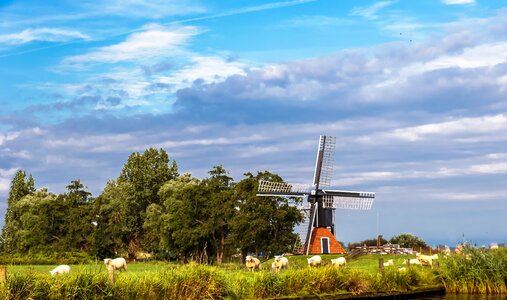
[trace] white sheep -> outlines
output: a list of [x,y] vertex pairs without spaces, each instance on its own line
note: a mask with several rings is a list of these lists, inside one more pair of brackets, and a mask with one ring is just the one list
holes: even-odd
[[250,256],[246,256],[246,266],[249,271],[255,271],[256,269],[261,270],[261,263],[259,259],[255,257]]
[[407,269],[404,267],[402,267],[398,269],[398,272],[405,272]]
[[318,255],[316,255],[310,258],[307,258],[308,264],[310,268],[314,267],[315,268],[319,267],[321,265],[322,261],[321,257]]
[[127,271],[127,264],[125,259],[121,257],[113,259],[108,258],[104,259],[104,263],[108,269],[117,270],[123,270]]
[[331,259],[331,264],[336,267],[344,266],[345,268],[347,265],[347,263],[345,257],[338,257],[340,258]]
[[70,266],[66,265],[60,265],[50,271],[50,274],[53,276],[59,274],[65,274],[70,273],[71,269],[70,270]]
[[[409,259],[408,261],[410,265],[421,265],[421,262],[416,258],[412,259]],[[406,265],[407,263],[407,259],[404,259],[403,264]]]
[[438,255],[437,254],[433,255],[423,255],[419,253],[416,254],[417,259],[421,262],[422,265],[428,265],[432,266],[433,264],[433,260],[437,260],[438,259]]
[[383,263],[383,266],[386,267],[390,266],[394,266],[394,262],[393,259],[389,259],[388,261]]
[[272,264],[272,268],[274,268],[274,271],[277,272],[281,270],[282,269],[288,269],[289,265],[289,262],[287,258],[283,256],[275,256],[274,260]]

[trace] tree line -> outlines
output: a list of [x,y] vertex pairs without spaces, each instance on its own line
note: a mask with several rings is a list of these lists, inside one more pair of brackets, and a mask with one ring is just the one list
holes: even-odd
[[244,178],[235,184],[223,166],[215,166],[208,173],[208,178],[199,179],[187,174],[179,174],[177,162],[170,159],[165,150],[150,148],[141,153],[135,152],[129,156],[117,179],[108,181],[100,195],[93,197],[84,184],[78,179],[71,181],[63,194],[54,194],[46,188],[35,189],[35,179],[21,169],[14,175],[9,193],[0,249],[5,253],[29,253],[84,252],[100,258],[116,255],[127,255],[132,259],[140,252],[154,253],[161,257],[176,257],[185,262],[191,259],[204,263],[222,263],[225,258],[234,254],[261,253],[268,255],[290,251],[297,238],[292,228],[304,219],[300,211],[289,204],[287,199],[276,197],[255,197],[259,179],[282,182],[281,177],[268,171],[244,174]]

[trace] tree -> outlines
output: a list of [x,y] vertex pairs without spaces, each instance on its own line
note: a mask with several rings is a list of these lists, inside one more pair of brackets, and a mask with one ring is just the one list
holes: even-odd
[[34,253],[46,251],[52,249],[52,245],[57,237],[53,234],[58,218],[54,216],[60,214],[61,210],[57,206],[57,195],[50,193],[45,187],[25,196],[12,206],[12,211],[19,216],[19,225],[13,237],[13,245],[14,251],[25,253],[29,252]]
[[[350,250],[352,250],[356,248],[357,247],[363,247],[364,245],[369,246],[377,246],[378,239],[376,238],[371,238],[373,239],[368,239],[357,242],[352,243],[348,243],[347,248]],[[388,240],[384,239],[381,235],[380,238],[380,245],[383,245],[388,243]]]
[[396,236],[394,236],[390,239],[390,243],[399,245],[402,247],[406,248],[410,248],[427,247],[427,245],[425,241],[418,237],[412,234],[408,233],[404,233]]
[[152,204],[161,204],[158,192],[162,185],[178,175],[178,169],[175,161],[170,161],[167,152],[162,149],[158,150],[150,148],[143,153],[132,153],[125,164],[117,180],[108,182],[104,191],[98,198],[95,204],[95,210],[99,219],[96,232],[95,253],[104,252],[104,248],[98,242],[109,244],[117,251],[126,251],[130,256],[134,256],[136,252],[141,250],[143,246],[147,247],[150,241],[144,239],[144,232],[143,225],[145,221],[147,208]]
[[91,239],[91,234],[94,230],[94,226],[92,222],[93,218],[91,193],[87,191],[85,186],[78,179],[73,181],[66,187],[68,192],[61,196],[65,212],[62,222],[65,229],[61,242],[63,248],[67,251],[89,251],[92,242]]
[[22,198],[31,193],[35,192],[34,180],[31,174],[26,179],[26,173],[22,170],[18,170],[13,178],[7,201],[7,207],[4,222],[4,226],[2,230],[3,246],[4,251],[11,252],[15,250],[14,247],[15,241],[13,240],[16,233],[19,228],[19,216],[13,208]]
[[293,231],[295,226],[303,220],[303,215],[296,207],[289,205],[288,199],[279,197],[257,197],[256,194],[259,179],[278,182],[282,182],[282,178],[275,174],[266,171],[264,172],[258,172],[255,177],[250,173],[245,174],[246,178],[239,182],[235,187],[235,192],[237,212],[231,221],[231,238],[233,242],[241,251],[243,259],[248,252],[271,254],[281,253],[289,251],[296,240],[297,236]]
[[226,250],[226,241],[230,231],[230,221],[234,216],[236,212],[235,205],[236,203],[231,183],[233,179],[229,176],[227,171],[221,166],[214,166],[213,169],[208,172],[210,177],[202,181],[203,187],[208,195],[209,199],[206,204],[207,206],[208,215],[205,224],[206,231],[209,235],[210,239],[216,259],[217,264],[221,264]]
[[[160,220],[159,226],[160,230],[163,234],[163,244],[169,251],[178,255],[181,262],[185,262],[191,257],[201,261],[205,258],[208,236],[205,229],[206,215],[205,205],[207,201],[207,196],[198,179],[194,178],[188,173],[168,182],[161,188],[159,193],[163,203],[164,213],[158,216]],[[155,212],[157,207],[153,203],[149,208],[150,215],[147,216],[147,221],[153,223],[156,216]]]
[[127,218],[129,201],[129,188],[124,188],[128,183],[119,184],[115,179],[107,182],[102,194],[93,201],[92,210],[97,222],[94,234],[93,251],[94,255],[103,258],[113,255],[127,252],[131,234],[134,229],[129,226],[127,222]]

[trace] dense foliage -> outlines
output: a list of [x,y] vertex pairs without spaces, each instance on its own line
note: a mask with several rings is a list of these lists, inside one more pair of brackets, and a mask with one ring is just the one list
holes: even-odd
[[391,238],[390,241],[391,244],[397,244],[405,248],[417,248],[421,247],[425,248],[428,247],[428,246],[425,241],[418,237],[412,234],[408,233],[405,233],[398,235]]
[[20,171],[14,177],[9,195],[5,223],[2,233],[2,249],[5,254],[26,254],[64,252],[79,252],[102,258],[115,255],[134,257],[141,252],[149,252],[164,257],[179,257],[182,262],[190,260],[206,263],[222,263],[224,256],[239,253],[263,253],[269,255],[289,251],[296,238],[292,230],[302,219],[301,213],[294,207],[288,205],[287,199],[276,197],[255,197],[259,178],[282,182],[280,176],[266,172],[260,172],[255,176],[250,173],[245,174],[245,178],[236,184],[222,166],[215,166],[209,172],[209,177],[201,180],[186,174],[180,175],[175,161],[170,159],[166,151],[151,148],[142,153],[134,153],[129,157],[117,179],[109,181],[100,195],[94,198],[79,179],[71,181],[67,187],[67,192],[57,195],[44,188],[36,190],[33,178]]

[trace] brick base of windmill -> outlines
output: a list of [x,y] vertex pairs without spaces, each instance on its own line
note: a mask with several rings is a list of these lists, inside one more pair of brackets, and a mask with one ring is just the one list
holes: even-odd
[[[308,253],[310,255],[319,254],[345,254],[346,252],[342,246],[327,227],[315,227],[313,230],[312,235],[310,239],[310,247]],[[328,250],[327,253],[325,248],[326,240],[327,239]]]

